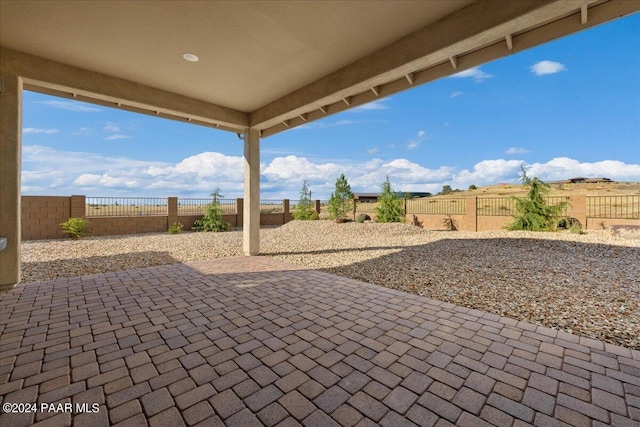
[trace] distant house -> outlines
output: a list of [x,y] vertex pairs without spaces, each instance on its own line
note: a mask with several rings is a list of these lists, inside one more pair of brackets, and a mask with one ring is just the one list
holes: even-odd
[[[382,193],[354,193],[354,200],[362,202],[373,202],[377,201],[381,194]],[[415,198],[428,197],[432,196],[432,193],[426,192],[394,192],[401,199],[406,197],[409,198]]]
[[584,183],[610,183],[615,182],[610,179],[602,177],[600,178],[574,177],[576,178],[565,179],[567,180],[552,181],[546,182],[549,184],[563,184]]

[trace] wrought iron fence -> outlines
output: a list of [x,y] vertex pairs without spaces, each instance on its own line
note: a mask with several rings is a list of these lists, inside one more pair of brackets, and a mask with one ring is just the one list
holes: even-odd
[[406,204],[407,208],[407,214],[427,214],[450,215],[465,215],[466,211],[466,202],[465,198],[421,198],[419,199],[408,199]]
[[[208,206],[213,202],[213,198],[178,198],[178,215],[205,215]],[[224,214],[236,214],[236,199],[218,199],[218,202]]]
[[[514,198],[510,197],[498,197],[494,198],[477,198],[477,216],[511,216],[516,215],[516,202]],[[547,205],[554,205],[566,202],[559,214],[564,217],[569,216],[570,204],[568,203],[569,198],[565,196],[555,196],[553,197],[546,197],[544,198]]]
[[640,195],[629,195],[625,196],[586,196],[587,212],[587,217],[592,218],[625,219],[640,219]]
[[354,200],[355,210],[356,213],[376,213],[376,209],[379,205],[379,201],[366,201]]
[[167,198],[151,198],[129,197],[86,197],[85,214],[88,217],[113,216],[160,216],[168,214],[167,203]]
[[283,213],[284,209],[283,200],[264,200],[260,199],[260,213]]
[[511,198],[500,197],[496,198],[477,198],[477,216],[510,216],[515,215],[515,200]]
[[559,215],[562,217],[570,217],[570,207],[571,209],[570,198],[567,196],[552,196],[544,198],[547,206],[551,206],[555,205],[564,204],[564,205],[560,210]]

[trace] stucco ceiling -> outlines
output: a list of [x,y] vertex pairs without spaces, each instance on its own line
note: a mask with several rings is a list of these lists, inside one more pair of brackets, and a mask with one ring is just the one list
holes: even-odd
[[[157,1],[153,0],[135,1],[38,1],[0,0],[0,65],[11,72],[22,73],[33,87],[92,101],[105,102],[121,107],[233,130],[254,127],[268,135],[465,69],[640,9],[640,1],[571,0],[289,1]],[[185,53],[195,54],[201,59],[194,63],[182,59]]]
[[[472,0],[425,1],[185,1],[2,1],[0,13],[0,39],[3,46],[67,64],[117,77],[247,112],[253,111],[395,41],[400,38],[469,4]],[[194,53],[201,59],[195,64],[182,59],[183,53]]]

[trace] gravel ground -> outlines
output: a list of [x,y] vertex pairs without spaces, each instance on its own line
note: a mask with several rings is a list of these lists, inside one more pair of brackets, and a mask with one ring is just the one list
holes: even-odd
[[[640,350],[640,239],[617,237],[606,231],[592,231],[582,235],[564,233],[428,231],[406,224],[336,224],[329,221],[292,222],[280,227],[262,229],[261,253],[287,262],[365,281],[574,333]],[[87,238],[76,241],[67,240],[23,242],[23,281],[28,282],[63,277],[238,255],[242,253],[242,231],[236,230],[228,233],[184,233],[179,235],[155,234]]]

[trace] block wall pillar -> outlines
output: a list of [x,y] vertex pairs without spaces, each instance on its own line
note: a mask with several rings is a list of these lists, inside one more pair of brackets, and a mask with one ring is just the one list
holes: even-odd
[[178,197],[167,197],[167,229],[175,223],[178,222]]
[[465,214],[462,226],[462,229],[466,231],[478,231],[477,222],[477,196],[472,196],[470,197],[466,197],[465,202],[466,203],[465,210]]
[[577,219],[580,223],[583,229],[587,229],[587,210],[586,195],[572,195],[569,200],[570,208],[569,212],[571,217]]
[[237,198],[236,201],[236,216],[237,220],[236,225],[239,227],[243,226],[244,208],[244,199],[242,198]]
[[72,195],[70,205],[70,217],[79,218],[84,218],[86,215],[86,195]]

